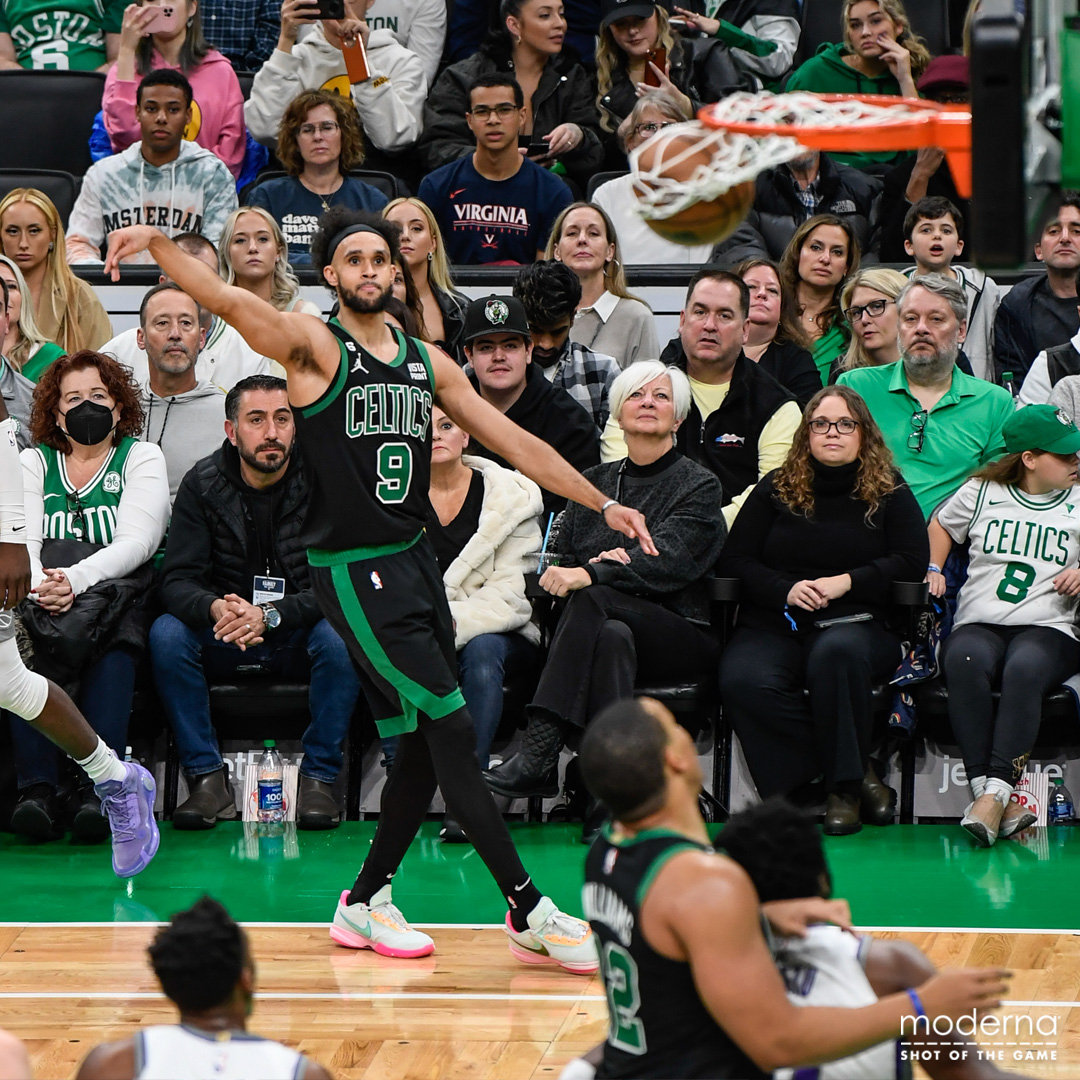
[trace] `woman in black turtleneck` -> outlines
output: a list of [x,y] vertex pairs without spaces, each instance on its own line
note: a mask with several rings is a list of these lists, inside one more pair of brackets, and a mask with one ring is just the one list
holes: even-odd
[[570,597],[557,626],[533,702],[522,750],[484,775],[495,792],[517,796],[558,793],[557,763],[567,729],[584,726],[599,710],[631,694],[637,675],[660,680],[693,678],[716,663],[716,643],[708,631],[709,606],[700,582],[717,560],[726,534],[720,485],[715,475],[674,450],[673,435],[690,410],[689,380],[681,370],[651,359],[630,364],[612,383],[609,397],[613,415],[623,429],[629,457],[587,469],[585,475],[619,502],[642,511],[660,554],[650,557],[610,530],[599,513],[572,502],[562,519],[557,548],[561,565],[546,569],[539,584],[554,597]]
[[784,464],[759,482],[738,514],[724,552],[720,571],[743,580],[736,633],[721,658],[720,676],[723,707],[739,738],[760,796],[786,794],[823,773],[828,796],[825,831],[833,835],[859,831],[862,822],[891,823],[896,793],[880,783],[869,764],[873,685],[890,677],[901,660],[901,637],[890,625],[890,593],[893,580],[922,581],[929,557],[926,527],[919,505],[893,464],[891,455],[861,396],[844,386],[829,386],[811,398]]

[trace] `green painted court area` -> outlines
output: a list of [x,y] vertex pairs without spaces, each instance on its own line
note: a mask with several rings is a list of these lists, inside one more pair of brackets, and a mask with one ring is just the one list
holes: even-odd
[[[375,823],[349,823],[328,833],[299,833],[287,825],[274,836],[259,833],[268,827],[227,822],[206,833],[181,833],[164,824],[160,852],[147,871],[128,882],[112,876],[107,846],[78,846],[66,841],[37,845],[0,833],[0,922],[163,921],[207,892],[224,902],[236,919],[246,922],[330,922],[339,891],[350,886],[373,837]],[[956,824],[867,828],[855,836],[825,839],[836,895],[849,899],[856,924],[867,926],[1068,929],[1076,924],[1072,899],[1080,889],[1080,828],[1031,829],[1022,842],[1001,840],[990,850],[976,849]],[[439,823],[431,820],[412,846],[394,883],[394,901],[413,923],[502,923],[504,902],[472,847],[444,845],[438,839]],[[518,824],[510,826],[525,864],[537,882],[563,909],[580,915],[580,889],[586,850],[578,841],[580,826],[557,824]]]

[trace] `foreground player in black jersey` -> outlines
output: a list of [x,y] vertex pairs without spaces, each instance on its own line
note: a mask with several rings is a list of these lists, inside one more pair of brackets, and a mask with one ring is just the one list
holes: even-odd
[[922,1009],[927,1017],[963,1015],[999,1007],[1008,974],[1000,969],[955,970],[934,975],[912,993],[894,993],[861,1008],[796,1006],[789,1002],[761,926],[761,909],[749,876],[732,860],[713,852],[697,803],[702,784],[701,766],[691,737],[658,702],[645,699],[618,703],[601,713],[585,731],[580,756],[583,777],[593,795],[609,806],[615,821],[591,847],[586,863],[585,910],[596,936],[609,1006],[610,1027],[596,1077],[674,1078],[757,1078],[786,1065],[813,1065],[845,1056],[901,1034],[901,1018]]
[[[610,527],[638,540],[643,553],[656,554],[641,514],[600,493],[546,444],[524,432],[478,396],[457,364],[440,350],[392,331],[381,314],[391,293],[398,227],[376,216],[336,207],[324,216],[312,245],[312,261],[339,299],[340,316],[328,325],[311,315],[280,312],[245,290],[232,287],[153,228],[140,225],[111,233],[106,268],[118,280],[118,262],[147,249],[168,277],[239,332],[254,350],[279,361],[287,370],[289,395],[312,480],[306,537],[314,589],[323,613],[347,644],[382,735],[402,735],[373,844],[354,886],[340,897],[330,935],[341,944],[401,957],[424,956],[435,948],[429,937],[411,928],[391,901],[390,881],[427,812],[437,786],[508,900],[507,930],[513,955],[528,963],[554,963],[580,974],[596,971],[595,946],[587,924],[563,914],[531,883],[478,768],[473,727],[457,682],[452,621],[435,557],[423,533],[428,507],[432,404],[545,488],[603,513]],[[494,331],[510,316],[506,302],[495,298],[485,308]]]

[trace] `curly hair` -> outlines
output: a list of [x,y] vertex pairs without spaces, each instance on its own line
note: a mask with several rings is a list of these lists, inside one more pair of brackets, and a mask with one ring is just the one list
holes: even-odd
[[835,226],[844,232],[848,242],[847,262],[844,277],[835,287],[830,304],[817,316],[816,323],[822,335],[827,334],[834,325],[842,320],[840,297],[844,280],[858,270],[860,261],[860,247],[858,238],[851,224],[844,218],[830,214],[818,214],[806,220],[796,229],[781,258],[779,266],[784,305],[788,307],[788,315],[793,322],[798,323],[801,312],[798,290],[801,279],[799,275],[799,262],[802,249],[812,233],[820,226]]
[[129,370],[112,357],[92,350],[82,350],[70,355],[60,357],[45,370],[34,390],[30,427],[33,441],[65,454],[70,453],[72,448],[67,437],[57,424],[56,415],[60,405],[62,380],[67,374],[93,367],[97,369],[108,392],[120,410],[120,417],[112,435],[113,445],[117,445],[123,437],[136,437],[143,431],[144,415],[139,388],[132,378]]
[[855,391],[843,385],[830,385],[815,394],[805,407],[803,417],[784,462],[775,474],[774,485],[777,495],[790,511],[811,518],[814,512],[814,475],[811,463],[809,422],[823,401],[830,397],[843,397],[853,418],[859,425],[861,444],[858,457],[859,465],[853,497],[868,505],[863,519],[872,526],[871,519],[880,507],[882,498],[897,489],[898,476],[891,453],[863,398]]
[[[912,79],[917,81],[931,61],[932,57],[923,39],[915,34],[911,26],[910,20],[900,0],[876,0],[881,11],[888,16],[890,20],[900,28],[896,39],[910,53]],[[848,36],[848,21],[850,9],[861,0],[845,0],[842,10],[841,20],[842,40],[846,48],[853,52]]]
[[203,1011],[223,1004],[232,994],[245,968],[252,966],[245,932],[235,923],[221,904],[205,895],[188,910],[176,914],[167,926],[159,930],[148,949],[151,965],[166,995],[183,1012]]
[[[600,31],[596,51],[596,67],[598,92],[595,100],[601,126],[609,133],[617,130],[608,111],[601,104],[605,96],[610,92],[616,69],[627,70],[627,56],[615,41],[609,24]],[[656,4],[654,10],[657,21],[657,39],[655,48],[664,48],[671,59],[679,47],[670,25],[668,11],[660,4]]]
[[747,273],[752,270],[761,267],[771,270],[775,275],[780,286],[781,302],[780,316],[776,334],[773,340],[778,344],[790,342],[802,348],[809,350],[812,346],[794,316],[793,306],[787,302],[787,290],[779,266],[772,260],[760,257],[751,257],[741,261],[733,267],[731,272],[744,280]]
[[400,227],[397,223],[383,219],[381,215],[342,206],[333,206],[319,218],[317,230],[311,242],[311,262],[319,277],[331,292],[337,293],[324,278],[324,271],[331,261],[330,245],[334,238],[343,230],[353,225],[364,225],[382,237],[388,245],[391,261],[400,264]]
[[530,326],[538,330],[546,330],[568,316],[572,317],[581,299],[582,289],[579,278],[567,265],[555,260],[540,260],[521,268],[513,284],[513,295],[520,300],[525,310]]
[[338,165],[339,172],[343,175],[362,164],[365,156],[365,144],[357,112],[352,102],[337,94],[322,90],[308,90],[301,93],[289,103],[282,117],[278,130],[276,155],[287,173],[294,178],[300,176],[305,166],[297,141],[300,127],[306,122],[309,114],[316,107],[324,105],[332,108],[341,133],[341,147]]

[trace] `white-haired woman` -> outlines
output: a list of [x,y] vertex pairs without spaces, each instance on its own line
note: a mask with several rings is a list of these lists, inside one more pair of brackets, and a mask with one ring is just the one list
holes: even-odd
[[640,510],[647,518],[660,555],[648,556],[609,529],[599,513],[572,502],[563,517],[557,543],[560,565],[547,568],[539,582],[554,598],[570,597],[561,614],[533,702],[521,751],[484,775],[493,791],[514,796],[557,793],[557,760],[567,730],[582,727],[604,707],[631,694],[638,677],[668,681],[695,676],[715,665],[718,646],[708,630],[708,602],[701,582],[716,562],[726,535],[719,481],[713,473],[677,453],[673,435],[690,411],[691,390],[684,372],[650,359],[632,364],[613,381],[610,392],[612,414],[622,428],[629,453],[626,459],[594,466],[585,474],[623,504]]
[[219,246],[222,272],[227,284],[234,284],[258,296],[280,311],[293,311],[312,314],[321,317],[321,309],[315,304],[300,297],[298,280],[288,260],[288,248],[277,222],[269,211],[260,206],[244,206],[231,213],[226,221]]

